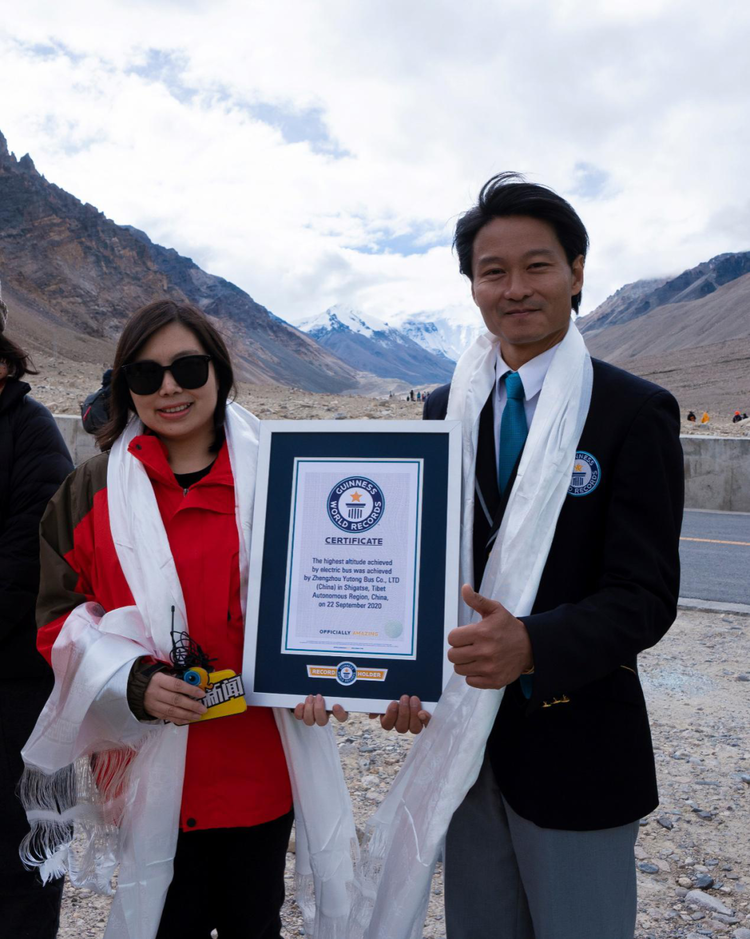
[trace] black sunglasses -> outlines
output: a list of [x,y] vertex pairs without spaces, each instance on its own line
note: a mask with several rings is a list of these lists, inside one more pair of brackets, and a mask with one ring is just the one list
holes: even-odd
[[178,358],[167,367],[151,360],[145,360],[121,366],[129,391],[139,395],[149,395],[158,391],[162,385],[165,372],[169,371],[180,388],[191,389],[202,387],[208,381],[210,355],[195,354]]

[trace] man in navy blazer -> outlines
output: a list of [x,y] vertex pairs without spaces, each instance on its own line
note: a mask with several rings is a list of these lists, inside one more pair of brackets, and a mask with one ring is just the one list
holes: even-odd
[[[679,537],[683,505],[683,467],[677,402],[666,390],[604,362],[593,360],[593,396],[532,614],[518,619],[493,599],[476,593],[514,481],[515,467],[502,493],[498,480],[501,418],[506,405],[504,375],[517,373],[523,385],[525,418],[530,427],[547,370],[580,304],[588,236],[575,210],[553,191],[503,173],[484,185],[477,204],[457,222],[454,246],[488,331],[499,338],[495,386],[480,416],[474,526],[474,587],[463,587],[464,599],[483,616],[479,623],[451,631],[449,659],[469,684],[481,688],[506,688],[479,779],[453,817],[445,846],[447,939],[633,939],[636,907],[634,848],[639,819],[657,807],[658,797],[649,723],[637,668],[637,655],[662,637],[675,618],[679,584]],[[428,718],[417,699],[402,698],[382,719],[383,727],[417,732]],[[445,418],[450,385],[431,392],[424,409],[425,419]]]

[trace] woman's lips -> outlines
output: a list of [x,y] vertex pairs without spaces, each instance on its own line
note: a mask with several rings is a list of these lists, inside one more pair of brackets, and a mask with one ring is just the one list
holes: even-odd
[[[161,418],[171,421],[178,420],[182,418],[189,413],[192,403],[184,403],[180,405],[171,405],[169,409],[157,409],[157,412]],[[173,408],[178,408],[179,406],[180,410],[170,410]]]

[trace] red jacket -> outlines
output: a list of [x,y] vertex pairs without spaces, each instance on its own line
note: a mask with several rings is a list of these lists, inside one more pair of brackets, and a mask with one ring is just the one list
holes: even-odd
[[[164,445],[155,436],[143,435],[132,440],[128,451],[143,463],[152,483],[183,591],[190,634],[211,658],[216,658],[215,668],[230,668],[241,674],[244,630],[240,601],[239,543],[235,517],[234,480],[225,443],[208,475],[183,492],[168,464]],[[181,811],[181,828],[189,830],[252,826],[277,818],[291,809],[291,789],[282,746],[271,709],[252,707],[242,714],[189,726]],[[133,598],[120,566],[110,532],[106,484],[107,454],[102,454],[77,467],[50,503],[42,522],[42,573],[38,609],[38,648],[49,662],[54,642],[71,610],[81,602],[95,599],[106,611],[133,604]]]

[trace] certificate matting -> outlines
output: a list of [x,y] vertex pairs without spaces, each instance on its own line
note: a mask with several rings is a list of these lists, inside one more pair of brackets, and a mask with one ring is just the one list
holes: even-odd
[[[457,422],[381,421],[275,421],[262,423],[246,621],[244,680],[249,704],[291,707],[309,694],[324,694],[328,707],[338,702],[348,709],[382,711],[389,702],[405,693],[418,695],[425,704],[435,704],[452,670],[446,658],[446,634],[456,623],[458,600],[458,548],[460,505],[460,432]],[[336,528],[332,516],[351,513],[358,496],[365,505],[361,524],[372,523],[373,501],[384,500],[386,508],[377,523],[360,531]],[[339,615],[328,628],[341,631],[341,653],[337,651],[335,631],[316,649],[310,612],[327,616],[331,609]],[[414,594],[410,601],[387,578],[402,576],[393,567],[411,555],[416,568],[410,579]],[[307,513],[306,530],[311,538],[320,527],[321,553],[295,542],[295,526]],[[377,593],[389,596],[381,606],[399,610],[382,621],[385,634],[368,603],[378,603]],[[321,590],[309,590],[313,556],[321,561],[315,576],[342,580],[318,580]],[[372,486],[352,486],[338,499],[334,483],[351,479]],[[361,622],[376,623],[372,637],[352,637]],[[346,595],[346,599],[312,596],[312,592]],[[410,492],[394,504],[400,486]],[[393,535],[399,538],[401,555],[393,550]],[[405,477],[393,487],[389,474]],[[389,630],[394,634],[395,643],[383,642]],[[327,607],[330,602],[354,606]],[[325,520],[325,506],[334,514]],[[305,504],[316,493],[308,511]]]
[[282,638],[282,653],[308,655],[313,652],[334,657],[416,658],[421,532],[423,459],[386,459],[296,458],[294,468]]

